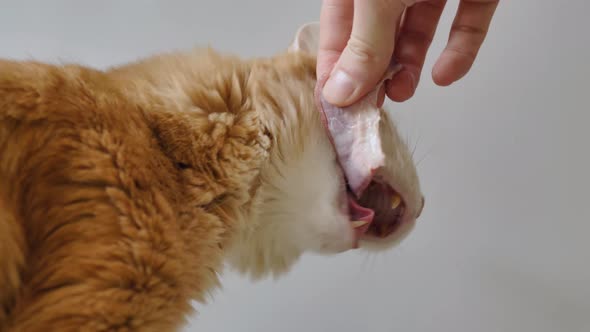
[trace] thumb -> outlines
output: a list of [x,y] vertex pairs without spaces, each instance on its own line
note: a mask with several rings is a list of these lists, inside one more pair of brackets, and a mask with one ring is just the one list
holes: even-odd
[[395,36],[399,20],[405,8],[401,0],[355,0],[352,30],[348,43],[334,67],[323,89],[324,98],[329,102],[337,106],[343,107],[354,103],[374,88],[385,72],[390,62],[394,49]]

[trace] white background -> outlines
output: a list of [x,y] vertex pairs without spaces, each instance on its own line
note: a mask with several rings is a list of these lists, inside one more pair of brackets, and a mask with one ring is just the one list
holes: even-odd
[[[418,92],[410,102],[390,105],[401,129],[417,147],[419,169],[426,197],[426,208],[415,232],[396,250],[372,257],[355,251],[335,257],[305,257],[285,279],[254,283],[228,272],[223,279],[224,287],[206,308],[197,304],[201,314],[193,319],[185,331],[380,331],[479,331],[590,332],[590,178],[590,102],[590,28],[590,4],[583,0],[503,0],[475,67],[465,79],[446,89],[434,86],[428,72],[443,47],[457,1],[450,1],[429,56]],[[299,24],[318,19],[319,1],[282,1],[278,0],[222,1],[20,1],[0,1],[0,57],[53,61],[72,61],[102,68],[159,52],[210,44],[217,49],[247,56],[269,55],[286,48]]]

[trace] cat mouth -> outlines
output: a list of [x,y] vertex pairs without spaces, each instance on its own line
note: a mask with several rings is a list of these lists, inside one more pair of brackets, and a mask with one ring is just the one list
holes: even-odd
[[394,235],[400,228],[404,221],[404,213],[406,209],[404,200],[400,194],[387,184],[373,180],[369,184],[359,199],[349,190],[347,190],[348,209],[352,227],[355,233],[355,240],[354,247],[357,248],[360,239],[383,239]]

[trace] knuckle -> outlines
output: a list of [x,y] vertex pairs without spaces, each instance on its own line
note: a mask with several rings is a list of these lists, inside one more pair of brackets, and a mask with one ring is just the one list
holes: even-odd
[[452,32],[465,33],[474,37],[479,38],[483,38],[487,33],[486,29],[479,27],[471,25],[461,24],[456,24],[451,27]]
[[471,62],[475,61],[477,54],[478,53],[476,49],[466,48],[468,47],[452,46],[448,46],[446,50],[456,55],[457,56],[462,57],[467,59]]
[[342,13],[347,12],[350,8],[349,4],[347,2],[339,0],[325,0],[321,3],[323,8],[331,13]]
[[347,47],[350,52],[357,60],[363,64],[372,64],[380,62],[382,57],[379,53],[376,47],[375,47],[369,42],[357,36],[352,36],[348,42]]

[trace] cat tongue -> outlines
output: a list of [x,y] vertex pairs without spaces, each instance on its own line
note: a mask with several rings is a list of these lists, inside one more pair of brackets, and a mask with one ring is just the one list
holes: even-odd
[[359,227],[355,227],[356,238],[359,239],[368,229],[375,215],[374,211],[368,208],[362,207],[356,200],[352,193],[347,192],[348,198],[348,205],[351,221],[356,222],[362,221],[366,223]]
[[380,110],[377,105],[378,101],[378,94],[385,81],[391,78],[401,67],[392,63],[386,74],[373,90],[360,100],[350,106],[341,108],[329,103],[323,98],[322,89],[328,77],[318,80],[315,91],[315,97],[317,106],[321,111],[323,123],[329,134],[332,143],[335,149],[339,163],[343,171],[349,187],[358,200],[371,181],[376,171],[384,165],[384,155],[381,144],[381,138],[379,133]]

